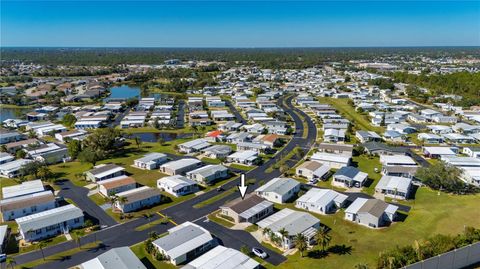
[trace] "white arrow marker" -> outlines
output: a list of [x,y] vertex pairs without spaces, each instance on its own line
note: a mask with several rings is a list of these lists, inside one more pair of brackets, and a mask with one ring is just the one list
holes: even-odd
[[240,194],[243,200],[245,198],[246,190],[247,192],[248,185],[245,185],[245,174],[241,174],[241,184],[237,186],[240,192]]

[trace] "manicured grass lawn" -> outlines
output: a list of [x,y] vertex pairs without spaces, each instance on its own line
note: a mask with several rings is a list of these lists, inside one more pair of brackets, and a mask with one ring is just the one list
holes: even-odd
[[[38,244],[31,244],[27,246],[23,247],[16,248],[15,246],[18,246],[18,242],[12,242],[15,241],[14,236],[16,235],[11,235],[9,240],[11,240],[8,244],[7,250],[7,254],[14,255],[16,255],[32,251],[38,250]],[[61,235],[48,239],[42,241],[46,244],[45,248],[46,247],[52,246],[67,241],[65,235]]]
[[51,171],[55,174],[56,179],[68,179],[74,184],[78,186],[84,186],[89,184],[90,182],[83,180],[81,174],[91,169],[92,165],[88,163],[82,163],[78,161],[73,161],[75,162],[63,163],[50,166]]
[[95,193],[97,194],[90,195],[89,197],[95,204],[99,205],[99,206],[104,204],[107,203],[108,203],[105,198],[104,196],[99,193]]
[[233,163],[228,166],[235,169],[237,169],[245,171],[249,171],[249,170],[253,169],[253,167],[239,164]]
[[404,222],[395,223],[390,227],[376,230],[370,229],[344,220],[344,212],[338,212],[333,215],[316,215],[322,223],[331,228],[332,241],[330,247],[337,245],[336,249],[346,250],[344,254],[330,252],[326,258],[318,258],[300,257],[299,253],[288,257],[288,260],[277,268],[340,268],[352,268],[359,263],[367,263],[370,268],[375,268],[377,255],[383,250],[412,243],[416,240],[421,240],[438,233],[454,235],[463,232],[464,226],[480,227],[480,217],[476,217],[474,212],[478,212],[478,203],[480,195],[472,195],[460,196],[444,194],[438,195],[436,191],[423,187],[417,191],[415,201],[401,202],[413,207]]
[[169,263],[163,261],[159,261],[155,259],[149,254],[145,251],[144,245],[143,242],[138,244],[137,244],[130,247],[130,248],[140,260],[147,268],[148,269],[156,269],[154,268],[161,269],[174,269],[178,268]]
[[197,208],[201,208],[205,206],[215,202],[233,193],[239,189],[235,187],[229,189],[219,193],[219,194],[213,197],[195,205],[194,207]]
[[366,130],[378,132],[383,133],[384,128],[380,127],[376,127],[372,126],[367,118],[363,115],[354,110],[356,109],[348,104],[348,99],[340,99],[324,97],[318,98],[319,102],[324,103],[330,104],[336,108],[338,112],[342,114],[351,121],[355,121],[358,130]]
[[99,246],[100,243],[96,242],[98,243],[91,243],[83,245],[82,246],[81,248],[77,248],[62,252],[56,254],[51,256],[45,257],[45,260],[41,259],[18,266],[15,266],[15,268],[31,268],[54,261],[67,259],[73,255],[80,252],[92,250]]
[[225,219],[220,216],[216,215],[220,212],[218,211],[216,211],[208,215],[208,218],[209,220],[221,225],[225,227],[230,228],[234,226],[235,224]]
[[245,229],[246,232],[254,232],[258,230],[258,226],[253,224],[251,225],[246,228]]
[[222,161],[218,159],[208,158],[209,157],[204,157],[200,160],[203,162],[209,164],[220,164]]
[[163,224],[164,220],[165,219],[161,218],[153,221],[151,221],[147,224],[142,225],[135,228],[136,231],[141,231],[154,227],[158,225]]

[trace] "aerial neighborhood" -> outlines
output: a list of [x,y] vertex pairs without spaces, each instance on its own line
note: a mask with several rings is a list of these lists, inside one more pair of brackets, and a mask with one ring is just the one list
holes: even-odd
[[[405,67],[403,60],[387,55],[379,58],[326,63],[304,68],[266,68],[251,64],[228,64],[224,62],[170,59],[158,64],[127,64],[113,70],[100,66],[85,67],[90,75],[55,76],[50,66],[17,61],[1,68],[4,74],[20,74],[31,79],[0,87],[1,108],[0,151],[0,217],[0,261],[32,268],[122,268],[187,268],[317,268],[316,263],[332,269],[335,259],[347,259],[345,268],[388,268],[389,249],[427,240],[428,236],[450,229],[449,217],[462,223],[451,229],[457,234],[479,224],[478,208],[480,181],[480,105],[457,105],[451,100],[461,100],[462,96],[453,94],[426,101],[418,100],[432,89],[399,81],[394,72]],[[467,62],[456,69],[436,58],[424,56],[418,65],[409,66],[409,73],[427,72],[421,67],[428,66],[432,75],[459,72],[476,72]],[[76,66],[64,66],[70,73],[80,73]],[[58,252],[71,258],[60,261]],[[364,262],[371,267],[355,267]],[[474,207],[460,208],[469,202]]]

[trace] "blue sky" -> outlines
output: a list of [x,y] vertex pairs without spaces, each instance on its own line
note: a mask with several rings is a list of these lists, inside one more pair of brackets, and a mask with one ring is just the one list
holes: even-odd
[[472,1],[310,1],[303,2],[297,1],[175,1],[43,1],[1,0],[1,46],[48,46],[145,47],[350,47],[377,46],[480,46],[480,0]]

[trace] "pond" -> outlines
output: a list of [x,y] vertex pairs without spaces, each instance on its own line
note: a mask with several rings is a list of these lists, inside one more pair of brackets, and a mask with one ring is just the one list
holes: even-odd
[[109,96],[105,98],[105,100],[114,99],[127,99],[139,97],[141,92],[140,88],[138,87],[126,85],[120,85],[122,86],[118,86],[110,88],[110,94]]
[[1,108],[0,106],[0,122],[2,122],[7,119],[23,119],[25,114],[29,112],[30,110],[31,109],[21,108]]
[[130,135],[133,137],[137,137],[143,142],[156,142],[161,138],[166,142],[171,141],[177,139],[190,138],[194,137],[192,133],[177,134],[178,133],[169,133],[165,132],[155,133],[145,132],[147,133],[135,133]]

